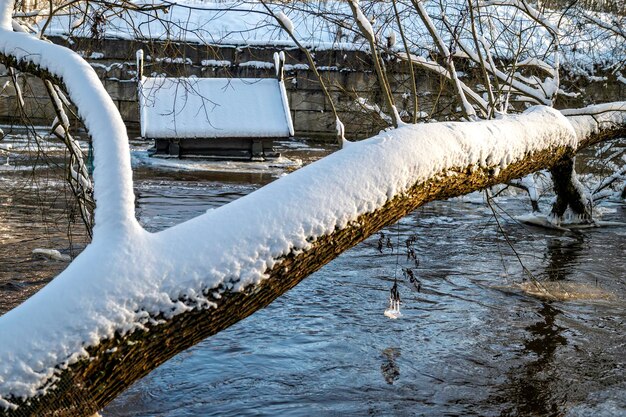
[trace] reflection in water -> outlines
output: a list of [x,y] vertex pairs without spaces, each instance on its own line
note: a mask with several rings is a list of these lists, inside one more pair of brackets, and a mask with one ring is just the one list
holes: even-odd
[[582,253],[584,247],[585,239],[583,234],[579,234],[573,239],[552,238],[548,241],[545,256],[548,263],[545,269],[545,274],[548,280],[553,282],[564,280],[567,276],[571,274],[572,269],[577,265]]
[[401,354],[401,348],[396,348],[390,347],[383,350],[382,355],[383,359],[383,363],[381,365],[381,371],[386,382],[391,385],[399,378],[400,374],[400,370],[398,365],[396,362],[397,358],[399,358]]
[[555,323],[556,316],[562,312],[555,308],[549,303],[542,303],[542,307],[538,312],[542,319],[537,322],[525,328],[532,336],[524,342],[524,352],[528,354],[533,352],[538,358],[537,362],[544,364],[550,361],[559,345],[567,345],[567,340],[561,334],[563,328]]
[[[540,319],[524,329],[528,332],[528,337],[523,341],[523,345],[520,355],[522,360],[527,361],[521,367],[510,372],[511,380],[506,384],[505,391],[510,398],[511,408],[503,412],[502,415],[538,415],[543,416],[562,415],[564,411],[562,410],[567,398],[562,388],[564,382],[555,360],[555,356],[560,348],[568,344],[567,338],[563,334],[564,328],[557,324],[557,317],[563,313],[550,302],[542,302],[541,307],[537,312]],[[583,252],[584,244],[584,235],[578,235],[575,240],[560,238],[553,238],[548,241],[544,258],[547,262],[544,273],[540,275],[550,282],[564,281],[574,270]]]
[[541,308],[538,312],[542,319],[525,328],[529,333],[529,338],[525,340],[522,355],[528,358],[537,358],[526,363],[521,369],[514,371],[513,388],[516,411],[515,415],[558,415],[564,401],[562,390],[553,389],[563,385],[554,363],[555,355],[559,347],[566,345],[568,340],[562,335],[563,328],[555,323],[556,317],[562,312],[548,303],[543,303]]

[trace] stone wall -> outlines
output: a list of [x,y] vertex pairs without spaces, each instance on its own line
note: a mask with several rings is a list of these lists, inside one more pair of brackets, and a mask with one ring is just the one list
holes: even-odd
[[[136,63],[135,56],[137,49],[144,49],[147,58],[144,67],[144,75],[165,74],[172,76],[223,77],[274,77],[273,54],[277,49],[270,47],[207,46],[166,42],[147,42],[111,39],[107,40],[77,39],[70,41],[57,37],[54,42],[70,47],[84,56],[95,70],[115,103],[132,134],[138,131],[139,118],[137,100]],[[355,102],[358,97],[366,98],[372,103],[381,103],[375,75],[370,70],[371,59],[367,53],[355,51],[324,50],[315,52],[315,58],[345,125],[347,136],[351,138],[361,138],[370,136],[386,126],[381,117]],[[285,81],[297,136],[333,139],[335,130],[335,119],[314,75],[308,68],[304,55],[297,49],[287,49]],[[435,118],[440,118],[459,107],[448,90],[448,85],[430,73],[418,70],[417,75],[419,111],[424,111]],[[31,76],[21,76],[20,83],[26,97],[24,112],[35,124],[49,125],[55,117],[42,82]],[[610,78],[589,84],[586,80],[568,80],[586,91],[579,99],[562,99],[561,106],[578,107],[593,101],[612,101],[626,98],[626,85]],[[410,95],[410,77],[404,64],[388,61],[388,69],[398,109],[413,112]],[[20,113],[10,82],[0,94],[0,122],[15,123]],[[471,70],[465,68],[466,79],[471,84]],[[5,75],[0,77],[0,86],[10,79]]]

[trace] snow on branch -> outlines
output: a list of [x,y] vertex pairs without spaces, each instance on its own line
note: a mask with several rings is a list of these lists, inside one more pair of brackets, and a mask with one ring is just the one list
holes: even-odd
[[465,91],[461,82],[458,77],[451,54],[448,48],[438,32],[422,3],[422,0],[411,0],[422,21],[426,27],[439,51],[445,61],[448,68],[448,72],[455,87],[462,104],[464,114],[469,120],[473,120],[477,118],[476,113],[474,109],[466,98]]
[[211,309],[221,296],[253,287],[267,278],[267,274],[295,253],[306,253],[319,240],[351,225],[362,216],[377,211],[418,184],[475,170],[487,170],[497,182],[499,173],[510,165],[537,153],[555,149],[576,149],[579,140],[568,120],[557,111],[547,107],[533,107],[524,114],[496,120],[471,123],[441,123],[406,125],[345,148],[225,206],[156,234],[139,231],[113,243],[97,239],[61,274],[26,302],[0,318],[0,334],[9,335],[0,346],[0,400],[9,401],[44,394],[58,369],[64,369],[86,356],[86,349],[118,334],[122,336],[190,311]]
[[276,18],[280,21],[282,27],[292,36],[294,35],[294,25],[293,23],[286,14],[281,11],[280,11],[275,14]]
[[[573,152],[607,126],[613,130],[626,127],[626,103],[616,103],[563,114],[549,107],[533,107],[522,114],[472,123],[441,123],[405,125],[349,146],[229,204],[153,235],[140,228],[134,219],[132,183],[128,142],[123,122],[92,68],[69,50],[12,31],[6,14],[13,2],[0,0],[0,55],[12,65],[22,69],[45,71],[62,81],[94,141],[95,157],[96,230],[118,232],[116,241],[97,237],[60,275],[23,304],[0,318],[0,412],[33,398],[49,394],[61,374],[82,361],[107,359],[89,357],[90,349],[146,329],[153,329],[187,313],[205,311],[220,315],[219,300],[244,292],[248,298],[279,269],[282,277],[297,270],[288,263],[316,248],[342,231],[358,226],[359,219],[383,210],[419,186],[436,190],[442,179],[476,175],[480,184],[501,182],[529,172],[515,166],[531,160],[533,170],[541,168],[567,152]],[[437,195],[446,197],[454,192],[444,189]],[[475,183],[463,181],[465,193]],[[539,165],[537,154],[547,158]]]
[[0,0],[0,55],[7,66],[12,66],[33,71],[37,69],[44,78],[55,78],[61,81],[85,125],[92,139],[94,147],[94,192],[96,203],[94,238],[98,238],[99,233],[109,232],[116,235],[137,227],[134,215],[134,198],[128,139],[125,126],[117,109],[91,66],[75,53],[66,48],[40,40],[26,33],[13,32],[10,16],[13,4],[12,0]]
[[626,31],[623,25],[626,20],[622,18],[622,22],[607,22],[594,15],[581,11],[583,18],[591,22],[599,27],[607,30],[625,39],[626,41]]
[[578,136],[580,141],[584,141],[585,139],[601,133],[603,131],[621,131],[626,137],[626,102],[615,102],[595,105],[579,109],[572,109],[562,110],[561,112],[568,117]]
[[[549,83],[545,86],[539,82],[535,82],[531,79],[520,80],[519,77],[512,76],[492,66],[487,66],[486,69],[491,75],[497,78],[506,85],[510,86],[514,91],[530,99],[538,104],[548,105],[552,105],[552,95],[558,86]],[[480,58],[477,52],[472,50],[464,41],[459,40],[458,44],[461,49],[473,62],[480,63]],[[553,69],[554,73],[559,73]]]
[[560,36],[560,31],[558,27],[553,24],[525,0],[488,0],[483,2],[483,6],[510,6],[519,9],[550,32],[552,36]]
[[[330,106],[337,123],[337,137],[338,145],[342,147],[349,142],[345,138],[345,131],[339,117],[336,106],[324,80],[322,79],[312,54],[298,39],[294,31],[294,27],[293,23],[286,14],[281,11],[276,12],[263,0],[260,1],[267,12],[276,19],[279,24],[285,31],[296,45],[305,55],[308,63],[308,67],[313,71],[327,101]],[[283,66],[284,64],[284,53],[283,55]],[[340,125],[343,129],[338,129]],[[278,66],[275,67],[278,71]]]
[[[454,82],[453,78],[448,69],[440,65],[436,62],[423,57],[411,54],[410,56],[401,52],[396,55],[401,59],[406,60],[408,63],[410,57],[411,63],[433,72],[448,79],[449,81]],[[476,93],[465,84],[457,78],[458,84],[466,96],[479,107],[483,116],[486,116],[489,105],[481,96]]]
[[544,71],[554,77],[556,72],[554,67],[544,61],[534,57],[529,57],[517,63],[517,67],[534,67]]
[[[106,348],[117,341],[127,348],[126,337],[149,328],[152,336],[175,318],[206,311],[206,316],[227,323],[232,310],[220,310],[221,300],[232,298],[243,292],[248,306],[263,307],[265,298],[255,304],[257,289],[284,285],[270,280],[295,279],[295,283],[353,244],[427,200],[406,203],[417,190],[427,190],[430,199],[457,195],[546,168],[590,139],[586,137],[588,119],[601,117],[615,128],[626,127],[625,102],[588,109],[571,117],[579,122],[573,124],[558,111],[547,107],[534,107],[519,115],[472,123],[441,123],[406,125],[354,144],[276,181],[251,194],[196,218],[155,234],[139,230],[118,241],[95,240],[67,269],[28,301],[0,318],[0,334],[8,335],[0,346],[0,410],[50,392],[61,373],[81,363],[91,366],[88,354],[103,344]],[[376,221],[365,233],[358,233],[361,220],[393,208],[401,200],[403,209]],[[136,350],[140,358],[130,362],[144,370],[159,364]],[[315,264],[314,258],[320,249],[332,253]],[[336,237],[344,231],[348,237],[338,251]],[[108,355],[93,357],[105,366]],[[281,292],[291,287],[286,283]]]
[[367,39],[372,57],[375,70],[379,84],[386,106],[392,114],[393,127],[397,127],[403,124],[403,123],[396,109],[394,111],[395,105],[384,63],[378,53],[377,42],[375,34],[371,24],[362,11],[360,5],[359,0],[349,0],[348,3],[362,35]]
[[367,37],[375,38],[375,33],[371,24],[368,18],[364,15],[360,6],[359,0],[349,0],[353,8],[355,17],[359,25],[364,32]]

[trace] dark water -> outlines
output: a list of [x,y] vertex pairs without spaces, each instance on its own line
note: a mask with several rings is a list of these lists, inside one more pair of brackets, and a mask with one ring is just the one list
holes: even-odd
[[[102,416],[307,416],[311,415],[484,416],[626,416],[626,259],[626,227],[593,229],[578,233],[550,231],[517,223],[509,215],[526,213],[528,208],[525,200],[511,197],[498,199],[497,217],[524,264],[554,297],[550,299],[529,294],[519,261],[499,231],[491,211],[478,197],[428,204],[384,231],[395,248],[378,251],[376,235],[344,254],[263,310],[174,358],[129,389],[102,412]],[[182,221],[251,192],[289,168],[267,168],[255,173],[170,172],[143,167],[136,172],[139,218],[149,230],[157,230]],[[27,224],[25,212],[17,215],[11,203],[0,204],[1,226],[0,298],[22,299],[60,264],[54,261],[22,258],[16,266],[6,256],[17,248],[30,248],[41,231],[37,218]],[[391,320],[383,315],[394,276],[398,277],[403,302],[401,319]],[[603,219],[626,222],[626,206],[616,202],[603,206]],[[411,235],[415,237],[414,249],[420,262],[418,268],[400,248]],[[412,267],[421,283],[420,293],[401,274],[403,267]],[[286,150],[287,155],[315,159],[317,152]],[[28,280],[27,267],[41,270],[42,277]],[[60,232],[52,243],[67,251]],[[0,173],[5,182],[22,174]]]

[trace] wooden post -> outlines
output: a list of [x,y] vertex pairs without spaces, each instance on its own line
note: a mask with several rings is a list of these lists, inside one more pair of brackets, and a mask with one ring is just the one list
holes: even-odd
[[584,220],[591,221],[592,215],[591,210],[585,197],[580,189],[576,184],[574,165],[574,161],[572,155],[566,155],[550,168],[556,199],[552,208],[552,214],[558,218],[562,217],[569,206],[575,215],[581,216]]
[[283,81],[284,77],[284,71],[285,55],[283,51],[279,52],[275,52],[273,56],[274,60],[275,68],[275,74],[277,78],[279,81]]
[[137,80],[138,84],[140,84],[143,78],[143,71],[144,57],[144,53],[142,49],[138,49],[136,53],[136,60]]

